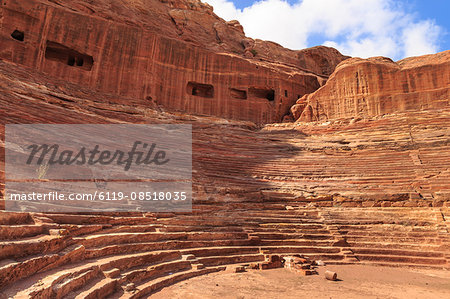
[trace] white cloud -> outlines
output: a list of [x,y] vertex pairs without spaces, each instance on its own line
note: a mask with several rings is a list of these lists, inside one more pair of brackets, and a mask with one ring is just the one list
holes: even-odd
[[442,29],[429,20],[416,20],[414,16],[405,12],[403,8],[391,0],[300,0],[293,5],[283,0],[261,0],[242,10],[236,8],[230,0],[204,0],[213,6],[215,13],[226,20],[238,19],[243,26],[247,36],[273,41],[294,49],[300,49],[315,45],[307,42],[312,38],[324,40],[323,44],[335,47],[345,54],[362,57],[379,56],[387,56],[395,59],[399,59],[407,56],[434,53],[439,50],[438,41]]
[[222,18],[228,21],[231,20],[235,20],[238,18],[239,12],[236,8],[234,4],[232,2],[225,0],[203,0],[203,2],[207,2],[208,3],[214,7],[214,12]]
[[403,34],[403,38],[405,45],[405,52],[406,56],[416,56],[418,55],[435,53],[439,50],[437,43],[439,36],[442,31],[441,28],[430,21],[429,20],[414,24],[409,27],[404,29]]

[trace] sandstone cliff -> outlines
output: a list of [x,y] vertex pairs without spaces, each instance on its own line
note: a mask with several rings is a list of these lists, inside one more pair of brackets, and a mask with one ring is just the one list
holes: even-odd
[[237,21],[227,22],[214,15],[212,7],[199,1],[161,1],[157,0],[141,1],[121,1],[105,0],[101,1],[31,0],[3,0],[0,9],[0,58],[27,66],[58,78],[102,92],[120,95],[123,101],[139,102],[144,105],[157,105],[166,109],[263,123],[280,122],[298,98],[307,93],[311,93],[321,86],[338,63],[347,58],[334,49],[323,47],[318,47],[301,51],[288,50],[274,43],[246,38],[242,27]]
[[[448,184],[441,182],[449,177],[445,164],[438,165],[448,152],[448,114],[449,52],[403,60],[397,63],[384,58],[350,59],[343,61],[323,87],[298,102],[306,107],[293,114],[303,120],[361,117],[370,119],[380,114],[416,110],[415,121],[407,114],[391,115],[388,120],[373,118],[373,122],[349,123],[300,129],[297,125],[275,126],[256,134],[254,123],[280,121],[299,95],[315,91],[333,70],[333,65],[345,58],[332,48],[319,47],[303,50],[303,60],[296,65],[280,62],[289,58],[289,51],[274,43],[255,41],[261,55],[281,57],[279,63],[209,50],[206,41],[200,46],[156,33],[157,29],[174,26],[172,21],[164,22],[171,9],[186,10],[195,15],[225,23],[212,14],[211,8],[198,2],[192,6],[181,1],[162,3],[158,1],[121,3],[131,9],[123,11],[112,2],[96,2],[80,1],[70,2],[19,1],[2,1],[0,56],[2,60],[1,110],[2,123],[131,123],[189,121],[209,129],[205,135],[201,129],[197,135],[196,184],[206,194],[246,194],[248,200],[260,199],[262,192],[281,192],[297,197],[343,196],[351,202],[369,200],[369,205],[381,205],[387,194],[401,205],[443,205],[448,199]],[[372,169],[374,161],[365,159],[371,155],[382,165],[397,160],[403,165],[410,165],[406,174],[398,165],[385,169]],[[213,118],[196,118],[191,114],[204,114],[254,122],[225,125],[229,120]],[[398,135],[393,134],[388,141],[376,137],[392,133],[392,127],[399,128]],[[221,155],[230,150],[229,143],[236,145],[235,154]],[[428,152],[430,161],[428,167],[422,164]],[[360,170],[347,166],[352,163],[362,165]],[[145,11],[154,17],[144,21]],[[221,144],[222,149],[212,148],[210,144]],[[155,18],[160,18],[160,27],[153,23]],[[391,181],[391,177],[402,177],[401,181]],[[436,179],[436,184],[429,186],[428,181]],[[404,152],[398,157],[397,146]],[[238,154],[245,148],[246,156]],[[166,110],[180,110],[176,114]],[[437,124],[439,129],[428,127]],[[232,22],[231,27],[240,27]],[[4,163],[3,151],[0,160]],[[433,112],[430,108],[441,108]]]
[[[273,255],[299,255],[328,263],[424,266],[449,268],[450,170],[448,83],[448,52],[393,63],[386,59],[350,59],[341,63],[328,82],[320,89],[339,62],[346,58],[333,49],[317,47],[300,51],[287,50],[274,43],[248,39],[237,22],[226,22],[215,16],[211,7],[195,0],[162,1],[150,0],[50,0],[0,0],[0,298],[103,298],[107,297],[140,298],[184,279],[224,270],[226,265],[258,263],[262,268]],[[5,165],[5,125],[18,123],[77,124],[150,124],[171,123],[192,124],[193,157],[192,167],[193,213],[170,213],[116,212],[66,214],[56,213],[18,213],[4,211]],[[299,97],[312,92],[299,103],[293,115],[311,120],[332,119],[324,123],[257,124],[280,121]],[[356,116],[362,118],[333,120]]]
[[436,54],[417,57],[413,57],[394,62],[388,58],[378,57],[366,59],[352,58],[340,63],[326,84],[314,93],[303,96],[291,109],[294,118],[300,121],[321,121],[342,118],[366,118],[395,112],[445,108],[449,106],[450,66],[450,50]]
[[[271,199],[289,202],[294,199],[319,205],[370,206],[437,206],[448,205],[450,198],[450,174],[448,167],[450,152],[448,137],[450,113],[449,106],[441,109],[392,114],[381,118],[353,121],[338,121],[320,125],[296,123],[267,125],[260,131],[252,122],[238,122],[212,117],[199,117],[184,113],[168,113],[137,102],[124,102],[117,104],[117,95],[101,93],[41,74],[30,73],[28,69],[0,60],[0,118],[3,123],[186,123],[193,124],[193,183],[196,201],[221,202],[262,202]],[[4,189],[4,125],[0,129],[2,143],[0,149],[0,188]]]

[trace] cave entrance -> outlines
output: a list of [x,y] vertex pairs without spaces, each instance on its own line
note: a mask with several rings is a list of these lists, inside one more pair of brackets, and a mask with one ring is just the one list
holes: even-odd
[[11,35],[11,37],[15,39],[16,40],[20,41],[24,41],[24,32],[18,30],[14,30]]
[[188,82],[187,87],[187,93],[190,95],[202,97],[207,98],[213,98],[214,96],[214,86],[209,84],[205,84],[194,82]]
[[94,62],[93,57],[79,52],[75,50],[69,48],[61,44],[55,42],[47,41],[47,45],[45,53],[45,58],[51,60],[58,61],[72,67],[78,67],[87,70],[91,70]]
[[242,90],[234,88],[230,88],[230,93],[231,97],[232,97],[236,99],[247,99],[247,92],[246,90]]
[[275,100],[275,91],[272,89],[253,88],[249,88],[249,95],[253,97],[258,98],[266,99],[271,102]]

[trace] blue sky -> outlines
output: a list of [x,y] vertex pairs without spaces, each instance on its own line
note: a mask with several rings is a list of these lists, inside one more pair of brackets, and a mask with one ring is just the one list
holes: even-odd
[[333,46],[345,54],[358,57],[386,56],[396,60],[406,57],[434,53],[450,49],[450,0],[257,0],[202,0],[213,6],[215,13],[226,20],[237,19],[243,26],[248,37],[274,41],[286,47],[297,49],[319,45]]
[[441,47],[440,50],[450,50],[450,0],[415,0],[413,1],[404,1],[408,6],[410,12],[417,15],[421,19],[431,19],[435,21],[437,25],[443,28],[444,30],[440,44]]

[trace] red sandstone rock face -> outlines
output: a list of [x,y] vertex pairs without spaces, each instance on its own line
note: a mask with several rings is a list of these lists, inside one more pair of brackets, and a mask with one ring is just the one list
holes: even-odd
[[192,277],[225,270],[225,265],[263,263],[267,255],[299,255],[328,263],[383,264],[448,268],[450,264],[448,228],[450,216],[449,127],[450,109],[415,111],[356,121],[336,121],[323,124],[297,123],[265,125],[261,130],[251,122],[241,122],[212,117],[201,117],[183,113],[169,113],[140,101],[115,94],[96,91],[86,86],[71,83],[10,62],[0,61],[0,189],[4,189],[4,123],[188,123],[193,125],[193,184],[194,196],[192,213],[117,213],[87,214],[15,213],[0,211],[0,298],[103,298],[109,296],[131,298],[145,297],[162,288]]
[[193,181],[194,197],[192,213],[148,213],[56,214],[0,212],[0,297],[83,298],[101,298],[109,295],[128,297],[146,297],[161,288],[191,277],[224,270],[224,265],[262,263],[267,255],[301,255],[314,260],[337,263],[363,263],[439,267],[450,267],[448,228],[450,193],[448,162],[450,158],[448,139],[450,108],[394,114],[368,120],[331,122],[325,125],[307,124],[272,124],[260,129],[251,123],[159,111],[137,102],[116,103],[118,95],[101,93],[38,73],[9,62],[0,61],[0,189],[4,188],[4,123],[189,123],[193,125]]
[[[384,117],[353,121],[338,121],[328,124],[281,124],[267,125],[263,130],[257,130],[253,123],[245,122],[236,122],[210,117],[197,117],[184,113],[174,114],[151,108],[139,102],[129,102],[112,94],[101,93],[40,74],[34,73],[28,69],[0,61],[0,119],[5,123],[163,123],[181,122],[193,124],[193,158],[195,199],[199,200],[260,202],[273,197],[284,202],[296,199],[321,205],[379,206],[383,205],[404,206],[439,206],[448,205],[450,194],[448,163],[450,156],[448,137],[450,111],[448,106],[444,109],[392,114]],[[4,154],[2,145],[0,153],[0,187],[3,188],[4,172]],[[4,126],[0,132],[3,141]]]
[[[438,110],[411,111],[367,119],[331,121],[320,125],[296,123],[266,125],[261,130],[255,123],[192,115],[186,112],[209,114],[262,122],[280,120],[297,96],[318,89],[343,57],[332,49],[321,47],[292,52],[273,43],[242,39],[243,30],[237,22],[224,23],[199,1],[67,1],[63,0],[35,1],[1,0],[0,16],[0,211],[5,180],[4,125],[10,123],[187,123],[193,124],[193,213],[104,213],[100,215],[23,213],[0,212],[0,297],[64,298],[144,297],[161,288],[191,277],[224,270],[224,265],[260,263],[269,255],[300,255],[333,263],[379,263],[449,267],[450,174],[448,164],[450,153],[448,139],[450,111],[448,103]],[[428,79],[440,86],[448,80],[447,55],[402,60],[395,68],[391,62],[369,62],[380,67],[382,78],[396,79],[400,71],[408,73],[408,82],[421,96],[428,95],[431,103],[440,102],[439,86],[433,95],[429,90]],[[366,66],[359,81],[370,95],[374,85],[368,73],[372,66]],[[420,69],[426,78],[410,80],[410,72]],[[392,82],[393,89],[379,89],[397,95],[397,82]],[[433,68],[444,71],[443,78],[434,76]],[[167,112],[161,106],[184,111],[180,113]],[[241,52],[232,54],[233,48],[242,42]]]
[[256,41],[245,37],[242,27],[237,21],[225,22],[214,14],[210,6],[197,1],[81,1],[4,0],[1,5],[0,58],[22,64],[58,78],[102,92],[120,95],[124,101],[138,102],[144,105],[160,105],[168,109],[240,120],[248,120],[258,123],[280,122],[289,113],[289,109],[300,96],[314,91],[322,84],[336,64],[346,58],[333,49],[321,47],[304,51],[292,51],[268,42]]
[[353,58],[340,63],[334,73],[323,87],[311,94],[303,96],[291,109],[293,116],[300,121],[319,121],[343,118],[355,118],[360,117],[364,118],[403,111],[445,108],[449,106],[450,64],[450,50],[433,55],[429,55],[404,59],[396,63],[387,58],[377,57],[366,59]]

